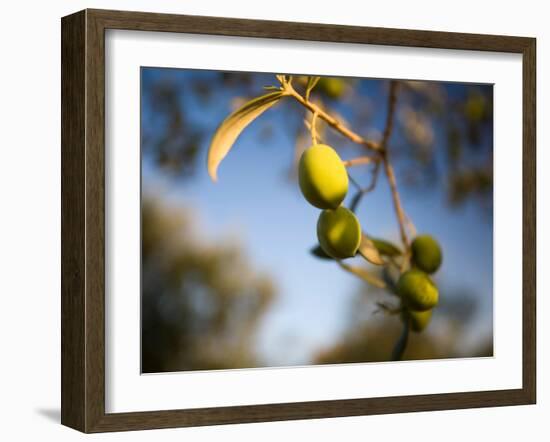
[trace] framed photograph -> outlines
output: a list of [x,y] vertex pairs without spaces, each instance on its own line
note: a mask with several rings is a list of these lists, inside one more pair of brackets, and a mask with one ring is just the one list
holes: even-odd
[[535,38],[97,10],[87,10],[62,18],[62,423],[84,433],[530,404],[536,401],[535,289],[536,277]]

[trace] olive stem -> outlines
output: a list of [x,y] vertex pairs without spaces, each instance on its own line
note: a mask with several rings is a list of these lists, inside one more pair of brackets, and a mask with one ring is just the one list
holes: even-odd
[[353,167],[353,166],[370,164],[374,161],[375,161],[372,157],[364,156],[363,157],[359,157],[349,160],[344,160],[343,163],[345,167]]
[[401,202],[397,187],[395,175],[393,168],[389,162],[386,155],[383,161],[384,165],[384,169],[390,186],[394,207],[398,221],[401,239],[406,251],[408,251],[409,247],[407,235],[405,227],[406,222],[406,218]]
[[[343,162],[346,167],[362,164],[367,164],[375,160],[376,164],[371,185],[366,189],[359,189],[353,203],[353,212],[364,193],[372,189],[376,184],[376,179],[378,174],[380,162],[383,163],[384,170],[387,177],[391,192],[393,204],[399,226],[400,235],[404,248],[404,257],[410,257],[410,250],[407,232],[407,224],[414,232],[414,227],[409,217],[405,214],[397,187],[397,183],[393,167],[390,162],[387,149],[388,142],[393,131],[397,98],[398,81],[390,80],[390,85],[388,101],[388,112],[381,142],[377,143],[366,139],[345,126],[338,120],[309,100],[309,93],[306,94],[306,98],[302,97],[293,87],[290,81],[283,77],[283,81],[279,80],[282,86],[281,88],[287,95],[291,96],[310,111],[313,115],[311,126],[312,136],[316,142],[314,122],[316,117],[323,119],[330,126],[353,142],[364,146],[368,149],[376,153],[380,156],[375,158],[367,157],[361,157]],[[408,343],[409,333],[409,319],[407,315],[403,320],[403,330],[392,352],[392,360],[397,361],[402,359]],[[339,267],[356,274],[349,266],[338,261]],[[407,259],[403,259],[401,271],[405,270]]]
[[379,173],[380,167],[380,163],[381,162],[377,161],[372,172],[371,180],[368,186],[363,188],[354,180],[350,174],[348,174],[351,182],[356,186],[358,190],[352,199],[349,207],[352,212],[355,212],[356,209],[364,195],[372,191],[376,186],[377,180]]
[[[391,191],[392,199],[398,222],[402,242],[404,246],[404,257],[400,271],[404,271],[408,261],[406,258],[410,256],[410,249],[407,235],[406,226],[408,218],[405,214],[397,187],[397,184],[394,170],[389,160],[387,149],[387,145],[392,132],[395,116],[395,111],[397,99],[397,94],[398,84],[396,80],[391,80],[388,101],[388,111],[381,144],[383,149],[382,159],[385,171]],[[402,359],[407,347],[409,334],[409,325],[410,319],[407,314],[403,319],[403,328],[400,336],[394,347],[392,354],[392,360],[397,361]]]
[[[361,157],[343,162],[346,167],[362,164],[366,164],[375,161],[376,165],[371,185],[366,189],[359,189],[353,204],[355,209],[363,194],[375,186],[380,163],[383,163],[384,170],[390,187],[394,208],[399,226],[400,235],[404,248],[404,257],[410,256],[410,250],[406,226],[414,228],[409,217],[405,214],[397,187],[397,183],[393,167],[390,162],[387,150],[387,146],[394,126],[398,84],[397,80],[391,80],[388,101],[388,112],[381,142],[379,143],[365,139],[344,125],[338,120],[310,101],[308,92],[305,99],[293,87],[290,80],[278,78],[284,92],[295,99],[313,114],[311,129],[313,138],[315,133],[314,123],[317,116],[322,119],[330,126],[353,142],[364,146],[368,149],[377,153],[380,157]],[[407,315],[403,320],[403,330],[392,352],[392,360],[401,360],[408,344],[409,330],[409,319]],[[355,273],[352,269],[344,263],[338,262],[342,269]],[[403,259],[402,272],[408,260]]]
[[318,114],[317,112],[313,112],[312,119],[310,125],[310,130],[313,144],[315,145],[318,144],[318,135],[316,125]]
[[392,352],[392,361],[398,361],[402,360],[404,354],[408,343],[409,331],[409,318],[407,314],[402,320],[403,326],[401,334]]
[[387,154],[387,144],[393,129],[394,116],[397,98],[397,89],[398,85],[397,81],[393,80],[390,83],[389,103],[386,123],[381,143],[377,143],[366,139],[362,137],[348,128],[335,118],[327,113],[318,106],[300,95],[293,87],[290,81],[285,81],[281,82],[284,91],[313,113],[326,122],[333,128],[357,144],[363,145],[381,155],[384,164],[384,168],[391,190],[393,202],[399,225],[401,239],[407,252],[409,247],[405,224],[406,226],[406,218],[399,195],[394,171]]
[[386,123],[385,128],[383,134],[381,145],[384,150],[386,147],[393,129],[394,116],[397,99],[397,93],[398,83],[394,80],[390,80],[390,86],[388,102],[388,111],[386,119]]
[[406,216],[404,211],[402,205],[398,191],[394,170],[389,160],[387,150],[387,146],[393,127],[397,97],[397,91],[398,85],[397,81],[393,80],[390,83],[390,87],[388,103],[388,110],[385,128],[383,134],[381,145],[383,150],[382,160],[384,165],[384,170],[389,182],[394,207],[398,221],[401,239],[407,253],[409,248],[406,228]]
[[293,87],[289,82],[282,83],[282,88],[288,95],[292,97],[314,114],[316,114],[334,129],[355,143],[362,145],[375,152],[382,153],[383,149],[380,144],[366,139],[353,131],[344,125],[334,117],[329,114],[315,104],[301,96]]
[[406,223],[407,224],[409,231],[409,232],[414,238],[417,234],[417,231],[415,226],[410,217],[406,214],[405,213]]

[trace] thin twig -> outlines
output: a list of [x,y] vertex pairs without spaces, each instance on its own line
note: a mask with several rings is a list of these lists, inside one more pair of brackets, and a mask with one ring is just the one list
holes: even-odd
[[359,183],[349,174],[348,175],[349,179],[352,184],[357,188],[358,192],[362,192],[363,190]]
[[[402,206],[398,190],[394,171],[387,154],[387,145],[393,129],[394,118],[397,98],[397,93],[398,83],[394,79],[390,83],[390,88],[388,104],[388,113],[381,143],[376,143],[366,139],[354,132],[328,113],[315,104],[301,96],[293,87],[290,80],[278,78],[285,93],[294,98],[316,116],[322,119],[333,128],[357,144],[364,145],[369,149],[381,155],[384,168],[391,190],[393,203],[398,221],[401,239],[407,253],[409,246],[406,228],[406,216]],[[356,205],[362,197],[358,195]]]
[[393,129],[394,116],[397,99],[397,92],[398,84],[396,80],[390,81],[390,86],[388,104],[388,110],[385,127],[383,134],[381,145],[384,149],[387,145]]
[[317,112],[314,112],[312,116],[311,123],[310,122],[311,127],[310,130],[313,144],[315,145],[318,144],[318,135],[316,125],[318,114]]
[[318,117],[322,119],[330,126],[353,142],[364,146],[377,153],[381,153],[383,150],[380,144],[366,139],[353,131],[344,125],[338,120],[326,112],[314,103],[305,99],[295,90],[289,82],[284,82],[282,87],[290,97],[291,96],[314,114],[316,113]]
[[409,318],[407,314],[402,321],[403,325],[402,332],[392,352],[392,361],[398,361],[402,360],[404,354],[407,346],[409,334]]
[[310,94],[313,89],[319,81],[321,77],[315,76],[309,76],[308,79],[308,84],[307,82],[305,97],[306,101],[309,101]]
[[351,167],[359,165],[364,165],[369,164],[375,161],[372,157],[362,156],[364,157],[359,157],[349,160],[344,160],[343,163],[345,167]]
[[[402,268],[406,265],[410,251],[406,227],[407,223],[413,224],[403,210],[397,187],[395,173],[388,156],[387,146],[393,130],[395,117],[398,84],[396,80],[391,80],[388,101],[388,112],[381,142],[377,143],[366,139],[345,126],[338,120],[309,100],[309,94],[304,98],[292,87],[291,80],[283,76],[277,76],[285,94],[291,96],[310,111],[314,117],[312,123],[312,135],[315,130],[313,126],[316,117],[323,119],[327,124],[353,142],[363,146],[379,155],[375,158],[367,157],[346,161],[345,165],[349,167],[358,164],[366,164],[370,162],[376,162],[371,183],[367,188],[361,188],[356,181],[349,177],[353,184],[358,188],[358,192],[354,197],[351,206],[351,211],[355,210],[363,195],[375,187],[381,161],[391,189],[392,199],[398,222],[401,238],[405,249]],[[392,354],[392,360],[401,360],[406,349],[409,335],[409,319],[408,315],[403,318],[403,329],[401,335],[394,348]],[[350,272],[372,284],[381,287],[386,286],[384,282],[376,284],[379,280],[370,274],[341,262],[337,261],[341,268]]]
[[373,190],[376,186],[380,168],[380,162],[377,162],[372,173],[371,181],[369,185],[363,190],[363,193],[367,193]]
[[398,221],[401,239],[406,251],[408,251],[409,246],[406,229],[406,216],[403,209],[398,191],[394,170],[389,160],[387,149],[387,145],[392,132],[397,98],[397,92],[398,84],[394,79],[390,83],[390,87],[388,103],[388,110],[385,128],[383,134],[381,145],[384,153],[383,156],[384,169],[390,186],[394,207]]
[[411,218],[406,214],[405,215],[406,219],[406,223],[409,231],[413,238],[414,237],[417,235],[417,230]]
[[381,312],[390,315],[396,315],[401,313],[402,309],[401,307],[397,307],[388,303],[379,301],[375,303],[377,304],[378,309],[373,312],[374,314]]
[[360,187],[358,183],[348,174],[351,182],[357,187],[358,191],[354,196],[351,201],[349,208],[352,212],[355,212],[360,202],[364,195],[372,191],[376,187],[377,179],[379,174],[380,166],[380,162],[376,162],[372,174],[371,181],[368,186],[364,188]]
[[405,222],[406,217],[401,203],[399,194],[397,188],[396,180],[394,170],[386,156],[383,161],[384,165],[384,169],[390,186],[394,207],[398,221],[401,239],[406,251],[408,251],[409,245],[405,226],[406,220]]
[[[388,154],[387,145],[393,129],[397,96],[398,83],[393,79],[390,84],[388,103],[388,111],[381,144],[383,149],[383,162],[385,171],[391,191],[393,204],[398,221],[401,238],[404,248],[404,257],[400,271],[404,271],[408,261],[407,257],[410,256],[410,251],[406,228],[407,218],[403,209],[398,191],[394,170],[390,162]],[[410,319],[408,315],[403,318],[403,327],[401,335],[396,343],[392,353],[392,360],[397,361],[402,359],[407,347],[409,335],[409,325]]]

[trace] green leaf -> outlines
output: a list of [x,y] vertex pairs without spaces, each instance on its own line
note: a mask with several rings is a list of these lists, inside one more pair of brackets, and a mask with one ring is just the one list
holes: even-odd
[[309,100],[310,93],[317,84],[320,79],[320,77],[313,76],[309,76],[306,88],[306,92],[305,97],[306,95],[306,100]]
[[373,243],[367,236],[363,234],[361,240],[360,247],[359,245],[358,253],[360,254],[369,262],[376,265],[386,265],[380,254],[378,250]]
[[328,260],[332,260],[333,258],[326,254],[320,245],[317,245],[310,249],[310,253],[318,258]]
[[371,237],[370,239],[380,254],[391,257],[402,255],[402,251],[394,244],[388,241],[381,239],[373,238]]
[[386,285],[384,281],[366,269],[361,267],[356,266],[352,266],[348,264],[338,261],[339,265],[346,270],[354,274],[366,282],[370,284],[379,288],[386,288]]
[[217,181],[217,170],[220,163],[225,157],[242,131],[253,121],[268,109],[279,101],[285,94],[283,91],[276,91],[256,98],[248,102],[231,114],[223,121],[214,134],[208,153],[208,173],[213,181]]

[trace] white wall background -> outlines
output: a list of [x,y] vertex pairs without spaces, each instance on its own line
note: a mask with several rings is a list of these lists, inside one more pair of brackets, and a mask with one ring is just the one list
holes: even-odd
[[550,188],[550,174],[545,176],[543,167],[550,165],[550,153],[542,147],[550,145],[550,131],[544,123],[550,119],[550,85],[543,80],[550,78],[550,30],[544,1],[526,0],[509,5],[502,1],[485,2],[465,0],[450,3],[425,0],[391,2],[342,0],[335,2],[280,0],[269,2],[253,2],[246,0],[154,1],[83,0],[38,2],[21,0],[5,3],[2,10],[0,88],[0,282],[0,356],[0,435],[2,440],[46,440],[65,441],[80,440],[87,437],[59,425],[60,389],[60,22],[60,17],[87,7],[358,25],[533,36],[538,38],[538,173],[539,181],[538,236],[538,294],[538,405],[530,406],[287,422],[110,434],[91,436],[97,440],[214,440],[255,440],[270,441],[310,439],[321,440],[398,440],[447,441],[528,439],[532,441],[549,440],[550,430],[547,421],[550,411],[550,387],[547,375],[550,367],[550,326],[544,313],[550,308],[546,293],[550,292],[550,279],[545,269],[550,263],[547,226],[550,221],[550,207],[543,190]]

